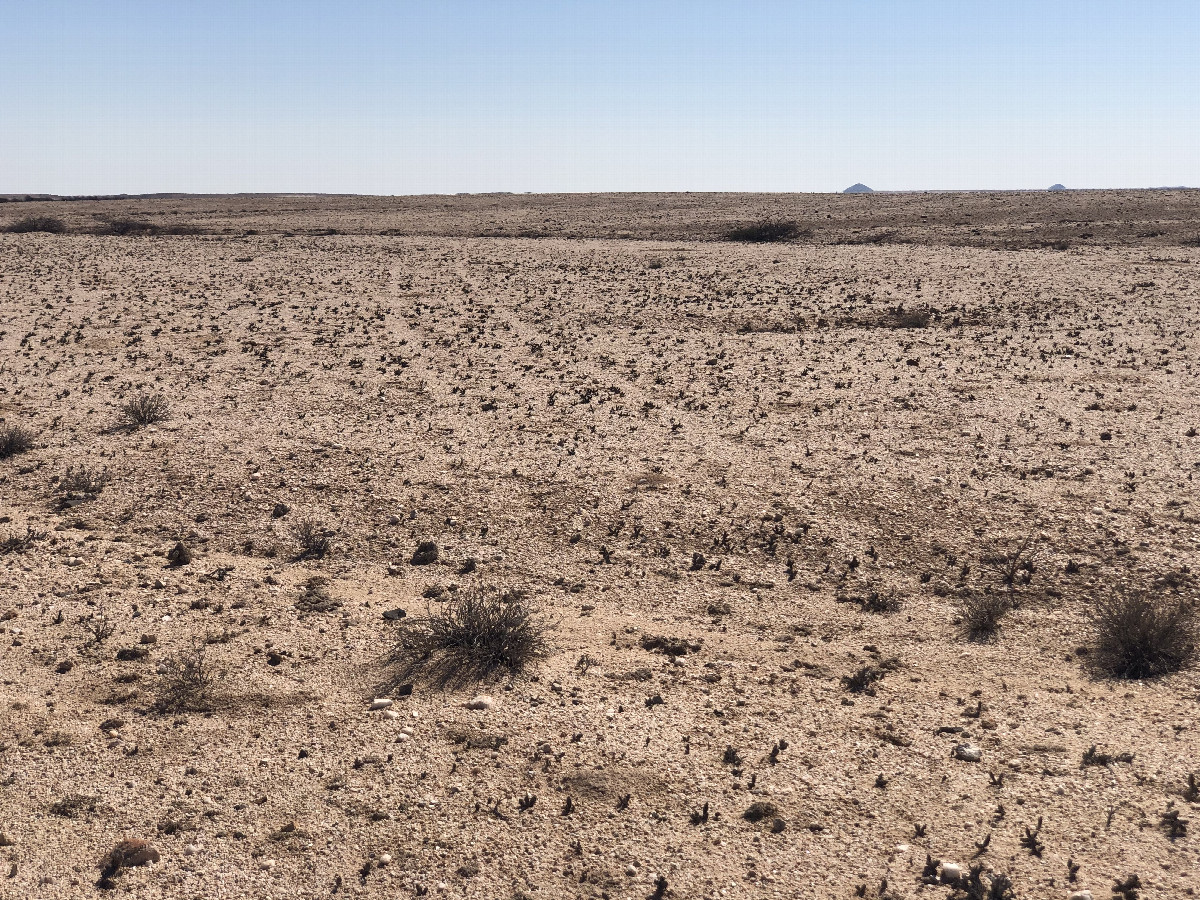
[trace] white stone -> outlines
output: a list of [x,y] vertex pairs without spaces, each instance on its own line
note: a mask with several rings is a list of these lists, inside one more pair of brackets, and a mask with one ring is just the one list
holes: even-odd
[[388,698],[378,698],[373,700],[370,706],[370,711],[375,711],[388,708],[393,704],[393,700]]
[[385,853],[380,856],[379,860],[380,864],[385,865],[391,863],[392,859],[391,854]]
[[190,856],[198,854],[200,850],[199,846],[194,844],[189,844],[184,847],[183,852],[185,855]]
[[483,711],[490,710],[496,703],[490,695],[478,695],[469,701],[466,705],[467,709]]
[[384,717],[392,720],[400,718],[400,713],[394,710],[389,709],[384,711]]
[[978,762],[981,760],[982,752],[979,747],[965,743],[957,745],[953,750],[952,755],[959,760],[969,762]]
[[1080,891],[1075,891],[1068,896],[1068,900],[1094,900],[1092,893],[1088,890],[1082,890]]
[[962,867],[955,863],[943,863],[941,870],[941,881],[946,884],[955,884],[962,878]]

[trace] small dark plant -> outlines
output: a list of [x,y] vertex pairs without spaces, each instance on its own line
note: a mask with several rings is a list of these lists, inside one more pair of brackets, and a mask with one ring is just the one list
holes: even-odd
[[874,695],[874,689],[873,685],[884,677],[885,673],[882,669],[874,666],[864,666],[853,673],[842,677],[841,681],[844,687],[851,693],[864,693],[868,695]]
[[965,878],[961,879],[952,896],[956,900],[1015,900],[1015,893],[1011,879],[1003,873],[992,874],[985,883],[982,865],[972,865]]
[[83,496],[94,496],[99,494],[109,482],[110,477],[107,471],[91,468],[86,465],[81,465],[78,469],[69,467],[56,486],[56,492],[60,494]]
[[109,618],[103,605],[99,605],[94,612],[79,617],[77,622],[85,637],[85,647],[99,646],[114,634],[116,629],[116,623],[113,619]]
[[982,566],[990,570],[999,577],[1010,598],[1010,603],[1015,606],[1014,596],[1017,585],[1028,585],[1034,575],[1037,552],[1036,540],[1033,535],[1028,535],[1018,543],[1008,548],[993,553],[981,555],[980,560]]
[[1002,619],[1013,609],[1009,595],[987,592],[970,592],[959,601],[963,632],[972,641],[988,641],[998,632]]
[[1194,661],[1200,636],[1200,623],[1195,602],[1189,598],[1155,595],[1142,591],[1118,591],[1096,601],[1092,613],[1095,638],[1095,652],[1093,657],[1101,668],[1114,676],[1133,679],[1149,678],[1180,670]]
[[187,650],[169,657],[164,663],[165,669],[155,688],[156,699],[154,708],[160,713],[191,711],[202,711],[208,709],[215,682],[215,676],[206,658],[206,645],[199,641]]
[[458,682],[484,677],[499,670],[519,672],[547,652],[543,623],[516,595],[489,587],[478,587],[458,592],[436,612],[431,612],[423,618],[407,620],[395,657],[403,662],[406,671],[425,670],[432,678],[445,682]]
[[329,553],[331,548],[330,533],[323,523],[315,520],[305,518],[296,523],[294,530],[299,549],[298,559],[322,559]]
[[38,531],[27,525],[25,535],[11,535],[0,542],[0,555],[16,552],[21,553],[28,549],[35,543],[47,539],[48,532]]
[[143,394],[131,399],[121,406],[120,411],[122,421],[126,426],[134,429],[166,421],[170,418],[170,404],[162,394]]
[[19,424],[5,423],[0,426],[0,459],[6,459],[29,450],[33,447],[33,434],[31,430]]

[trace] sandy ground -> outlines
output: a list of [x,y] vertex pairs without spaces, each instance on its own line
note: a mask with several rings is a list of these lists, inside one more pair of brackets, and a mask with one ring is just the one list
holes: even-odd
[[[1089,667],[1089,602],[1121,583],[1185,592],[1200,560],[1199,195],[1193,192],[881,196],[861,198],[723,195],[437,198],[248,198],[0,205],[0,222],[49,211],[79,229],[113,215],[202,226],[196,236],[0,235],[0,416],[35,432],[35,448],[0,462],[0,537],[37,538],[0,554],[0,897],[96,897],[101,858],[123,837],[150,840],[161,859],[116,874],[113,894],[132,897],[647,898],[796,897],[951,897],[952,888],[921,883],[927,857],[1011,876],[1017,898],[1109,897],[1115,880],[1138,874],[1143,898],[1180,898],[1200,890],[1200,821],[1172,840],[1161,820],[1170,808],[1195,821],[1186,779],[1200,771],[1200,679],[1194,669],[1150,682],[1113,681]],[[548,627],[549,654],[524,674],[443,688],[417,679],[410,697],[394,692],[395,608],[415,616],[480,583],[524,591]],[[1034,576],[993,642],[967,641],[956,623],[959,594],[1000,587],[979,558],[1030,537],[1038,549]],[[156,713],[165,662],[201,641],[218,681],[208,710]],[[795,244],[745,245],[712,240],[729,222],[792,216],[812,231]],[[121,404],[143,393],[163,393],[172,418],[148,429],[116,429]],[[296,524],[305,518],[329,529],[330,554],[297,562]],[[83,465],[109,476],[100,493],[64,493],[61,479]],[[885,673],[870,693],[852,693],[842,679],[868,665]],[[874,614],[855,598],[892,597],[899,609]],[[439,545],[437,564],[410,563],[424,540]],[[99,643],[88,632],[102,614],[115,630]],[[179,541],[195,554],[186,566],[167,559]],[[980,749],[978,763],[954,758],[960,743]],[[683,656],[646,649],[666,636]],[[1093,744],[1114,761],[1083,765]],[[1036,854],[1020,840],[1041,821]],[[327,578],[316,607],[305,585]]]

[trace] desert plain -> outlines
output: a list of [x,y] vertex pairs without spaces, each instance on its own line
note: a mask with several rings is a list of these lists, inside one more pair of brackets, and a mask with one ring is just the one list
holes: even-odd
[[[61,217],[64,233],[0,233],[0,417],[32,440],[0,461],[0,896],[182,898],[721,898],[1188,897],[1200,890],[1200,675],[1191,667],[1152,678],[1118,678],[1095,663],[1095,604],[1123,589],[1194,599],[1200,538],[1200,191],[819,195],[685,194],[375,198],[296,196],[179,197],[0,204],[0,227],[30,215]],[[518,671],[428,673],[406,656],[405,634],[468,597],[492,592],[532,612],[545,648]],[[970,634],[963,604],[1001,595],[1010,605],[993,633]],[[728,230],[767,219],[797,225],[785,242],[727,241]],[[154,856],[101,868],[123,840],[149,842]],[[172,696],[181,668],[203,661],[199,696]],[[158,421],[138,425],[127,411],[140,398],[160,405]],[[1017,554],[1020,571],[1007,581],[995,561]]]

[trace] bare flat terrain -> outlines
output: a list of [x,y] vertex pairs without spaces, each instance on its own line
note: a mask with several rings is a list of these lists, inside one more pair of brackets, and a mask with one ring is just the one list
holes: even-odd
[[[1200,195],[1197,191],[831,196],[629,195],[382,198],[242,197],[0,204],[0,227],[27,215],[61,216],[67,233],[0,234],[0,418],[33,434],[33,446],[0,462],[0,897],[130,897],[811,898],[972,896],[936,860],[1011,878],[1015,898],[1106,897],[1136,873],[1141,898],[1181,898],[1200,891],[1200,717],[1200,676],[1194,668],[1146,680],[1114,678],[1095,665],[1092,608],[1122,584],[1172,597],[1195,596],[1200,547]],[[525,669],[445,684],[406,670],[401,634],[483,586],[521,598],[545,626],[547,653]],[[720,241],[729,226],[767,218],[796,220],[798,239],[769,245]],[[961,617],[970,598],[1013,595],[997,632],[972,639]],[[164,691],[199,651],[213,684],[201,701],[172,703]],[[125,837],[150,841],[159,861],[101,873],[104,855]],[[162,395],[170,417],[141,428],[121,417],[129,400]],[[987,560],[1024,549],[1028,565],[1008,584]],[[115,234],[98,233],[116,218],[156,225]]]

